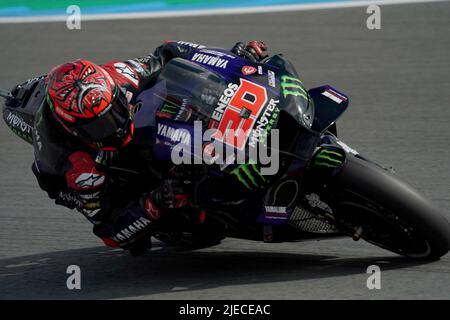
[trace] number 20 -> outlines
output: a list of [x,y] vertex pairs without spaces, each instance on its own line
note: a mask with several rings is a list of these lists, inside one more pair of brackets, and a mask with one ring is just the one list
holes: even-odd
[[217,137],[217,140],[221,141],[230,146],[235,147],[241,150],[245,147],[247,139],[254,124],[267,102],[268,98],[266,89],[264,87],[244,79],[240,79],[240,85],[230,101],[217,129],[223,136],[223,138]]

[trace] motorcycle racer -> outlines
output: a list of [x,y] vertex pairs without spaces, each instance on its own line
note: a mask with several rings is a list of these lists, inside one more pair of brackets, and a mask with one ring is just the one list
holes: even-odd
[[[167,41],[152,53],[144,57],[123,61],[111,61],[100,66],[86,60],[78,60],[65,63],[53,68],[45,78],[46,99],[38,111],[33,135],[35,158],[32,168],[40,186],[55,203],[79,211],[94,225],[93,232],[109,246],[127,249],[136,254],[142,253],[149,246],[148,239],[155,221],[159,220],[166,210],[184,206],[186,197],[182,184],[173,180],[165,180],[153,190],[118,206],[111,205],[111,191],[113,183],[109,171],[113,159],[124,153],[133,142],[134,127],[133,116],[134,98],[142,91],[152,86],[154,81],[165,64],[173,58],[186,58],[198,45],[182,41]],[[252,41],[245,44],[239,41],[230,51],[253,61],[260,61],[265,58],[266,45],[259,41]],[[6,103],[13,104],[20,91],[19,85],[12,92],[13,97]]]

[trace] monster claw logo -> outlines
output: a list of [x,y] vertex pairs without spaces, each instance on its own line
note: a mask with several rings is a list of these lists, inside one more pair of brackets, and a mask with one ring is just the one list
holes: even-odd
[[283,96],[286,98],[288,95],[297,96],[303,97],[304,99],[309,100],[309,98],[308,94],[304,88],[303,83],[297,78],[284,75],[284,76],[281,77],[281,85]]
[[232,169],[231,174],[236,176],[239,181],[248,189],[259,188],[266,180],[261,174],[256,164],[252,163],[247,164],[242,164],[233,170]]
[[318,153],[314,158],[313,166],[319,166],[332,168],[336,168],[341,167],[344,161],[344,154],[334,151],[326,149],[321,149]]
[[169,104],[164,104],[160,111],[160,112],[165,113],[171,114],[173,115],[177,113],[179,109],[179,107]]

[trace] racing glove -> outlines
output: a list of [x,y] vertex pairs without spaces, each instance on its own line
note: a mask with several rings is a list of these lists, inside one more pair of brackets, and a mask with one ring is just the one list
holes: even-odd
[[251,41],[246,44],[242,42],[237,42],[230,51],[237,55],[248,59],[254,62],[260,62],[267,57],[266,51],[267,47],[265,43],[261,41]]

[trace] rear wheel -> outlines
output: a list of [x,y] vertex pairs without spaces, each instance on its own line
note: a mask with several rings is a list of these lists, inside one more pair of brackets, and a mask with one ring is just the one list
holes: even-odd
[[447,253],[450,246],[450,226],[446,218],[426,199],[410,186],[400,180],[385,170],[360,158],[350,155],[343,169],[328,186],[331,195],[330,200],[337,223],[342,230],[356,240],[360,238],[380,247],[411,258],[417,258],[436,259]]

